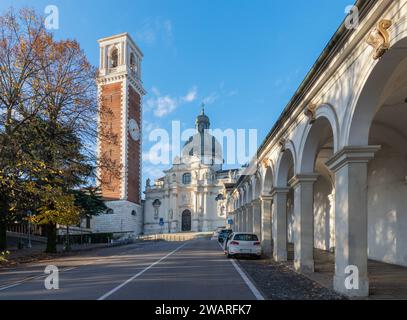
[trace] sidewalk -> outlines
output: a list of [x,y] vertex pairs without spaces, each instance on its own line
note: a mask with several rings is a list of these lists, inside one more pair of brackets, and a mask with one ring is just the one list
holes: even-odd
[[80,245],[76,244],[71,245],[71,251],[67,252],[63,251],[64,247],[63,245],[57,245],[58,253],[52,254],[45,253],[46,245],[44,244],[36,244],[31,248],[18,249],[14,248],[9,249],[10,253],[6,258],[8,261],[4,263],[0,263],[0,268],[5,267],[9,267],[19,265],[19,264],[32,262],[71,255],[75,254],[75,253],[110,247],[117,245],[118,244],[104,243],[98,244],[84,244]]

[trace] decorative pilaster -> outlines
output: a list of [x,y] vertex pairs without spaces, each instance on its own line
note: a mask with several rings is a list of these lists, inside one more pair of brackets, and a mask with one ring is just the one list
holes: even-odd
[[251,203],[250,204],[246,204],[245,209],[246,207],[246,232],[253,232],[253,213],[252,208],[253,210]]
[[261,240],[262,244],[263,254],[267,256],[272,256],[272,208],[273,198],[267,195],[263,195],[260,197],[261,203],[261,223],[262,227],[261,234]]
[[261,201],[258,199],[252,201],[253,219],[253,233],[255,233],[261,240]]
[[[337,153],[327,162],[327,166],[335,173],[336,188],[335,193],[335,265],[334,288],[337,291],[350,296],[368,296],[369,292],[369,284],[367,268],[368,254],[367,223],[368,212],[367,205],[367,167],[368,163],[374,156],[377,151],[380,150],[380,146],[368,146],[364,147],[346,147]],[[352,277],[352,282],[351,284],[348,277]]]
[[274,247],[273,250],[273,256],[276,261],[287,261],[287,196],[290,188],[274,188],[272,192],[273,200],[273,225],[272,223],[273,243]]
[[296,175],[289,182],[290,186],[294,188],[294,267],[297,271],[306,272],[314,272],[314,260],[313,256],[314,238],[313,230],[314,216],[314,197],[313,186],[318,176],[317,174],[309,174]]

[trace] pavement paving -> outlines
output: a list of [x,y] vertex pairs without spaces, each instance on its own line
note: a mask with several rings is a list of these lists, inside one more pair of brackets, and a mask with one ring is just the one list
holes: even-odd
[[[249,280],[234,262],[225,258],[217,242],[206,238],[202,238],[183,242],[166,242],[166,241],[139,243],[121,247],[105,248],[72,256],[35,263],[22,265],[16,268],[4,269],[0,271],[0,300],[150,300],[154,299],[167,300],[253,300],[262,298],[260,294]],[[56,265],[59,269],[59,290],[47,290],[44,285],[44,280],[48,275],[43,273],[46,265]]]

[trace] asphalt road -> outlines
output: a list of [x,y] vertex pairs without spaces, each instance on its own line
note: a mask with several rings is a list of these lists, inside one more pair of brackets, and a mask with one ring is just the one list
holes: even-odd
[[[101,249],[84,254],[31,264],[8,270],[0,270],[0,300],[219,300],[247,300],[262,299],[261,295],[241,270],[236,262],[225,257],[216,241],[204,238],[185,242],[164,242],[136,244],[127,246]],[[43,282],[48,275],[43,272],[47,265],[54,265],[58,267],[59,273],[59,290],[47,290]]]

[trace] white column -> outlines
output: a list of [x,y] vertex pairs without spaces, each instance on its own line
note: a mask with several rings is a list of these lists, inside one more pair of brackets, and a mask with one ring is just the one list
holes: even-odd
[[202,231],[204,231],[204,232],[208,231],[208,214],[209,216],[208,209],[208,202],[207,204],[208,198],[208,191],[205,191],[203,196],[204,202],[204,213],[202,225]]
[[260,201],[261,200],[257,199],[253,201],[252,200],[253,219],[253,233],[255,233],[261,240],[261,216]]
[[244,231],[247,232],[249,232],[249,214],[250,216],[249,211],[249,207],[247,204],[244,206],[245,218],[245,227]]
[[273,258],[277,261],[287,261],[287,195],[290,189],[286,188],[274,188],[272,193],[273,197],[273,222],[272,226],[273,240]]
[[197,191],[193,191],[193,205],[194,211],[191,218],[192,219],[191,224],[192,231],[198,232],[198,218],[199,214],[198,209],[198,193]]
[[247,204],[247,232],[253,233],[253,207],[250,202],[250,204]]
[[330,252],[334,252],[335,244],[335,190],[333,190],[331,194],[328,197],[330,205],[329,220],[329,234],[330,232],[329,239],[329,250]]
[[368,258],[367,221],[368,214],[367,203],[367,163],[373,158],[375,153],[381,148],[377,146],[369,146],[367,147],[346,147],[331,158],[327,163],[328,167],[335,173],[335,182],[336,186],[335,193],[335,263],[334,289],[339,292],[351,296],[356,296],[360,297],[369,295],[369,286],[367,266]]
[[313,232],[314,228],[314,197],[313,186],[317,178],[317,174],[309,174],[305,175],[301,174],[292,178],[289,183],[294,189],[294,251],[294,267],[297,271],[306,272],[314,272],[314,258],[313,253],[314,243],[314,237]]
[[240,213],[239,228],[239,232],[244,232],[244,211],[242,206],[240,209],[239,215]]
[[260,197],[261,203],[261,240],[262,244],[263,254],[267,256],[272,256],[272,222],[271,224],[272,218],[272,204],[273,198],[270,196],[264,196],[266,195]]

